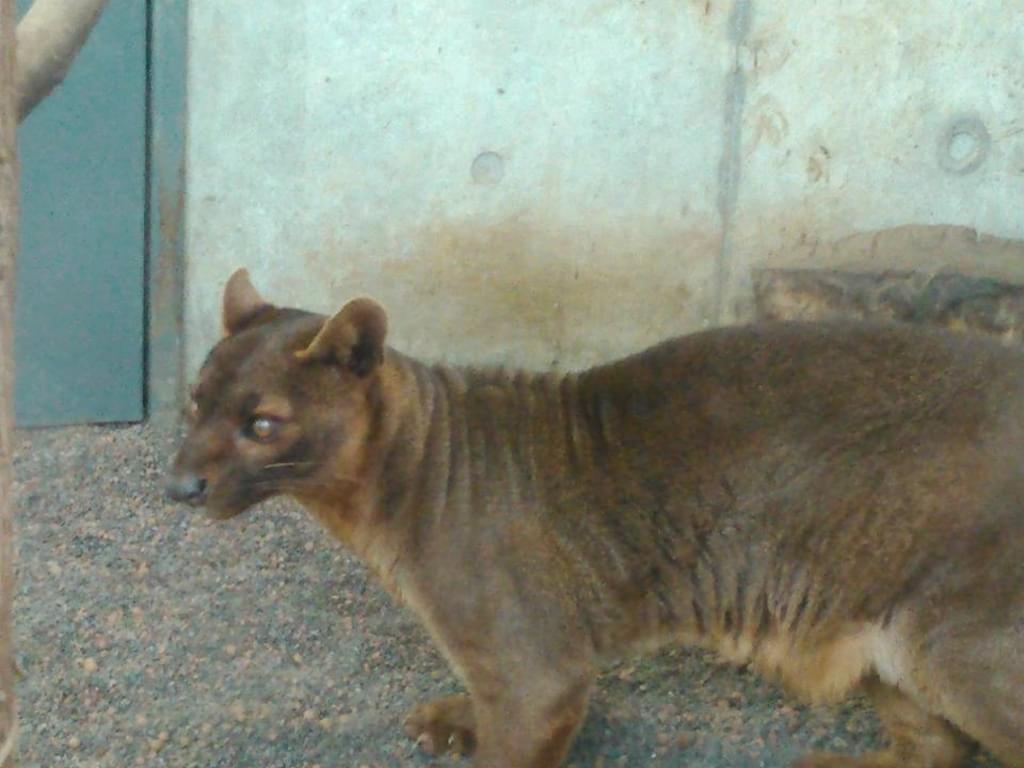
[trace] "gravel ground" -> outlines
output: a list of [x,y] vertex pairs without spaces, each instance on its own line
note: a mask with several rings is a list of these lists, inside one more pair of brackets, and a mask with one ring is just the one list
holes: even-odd
[[[174,440],[145,426],[37,430],[19,435],[16,457],[20,583],[16,611],[18,658],[21,669],[21,765],[27,768],[66,766],[152,766],[296,768],[367,768],[469,765],[456,760],[432,760],[416,752],[399,730],[404,713],[416,702],[457,690],[455,681],[410,614],[396,607],[359,565],[296,508],[281,502],[267,504],[238,519],[218,524],[164,502],[159,486]],[[625,766],[783,766],[808,749],[863,750],[875,744],[878,723],[862,701],[835,708],[804,708],[756,676],[716,664],[705,654],[677,650],[652,658],[625,661],[603,675],[585,727],[568,761],[578,768]]]

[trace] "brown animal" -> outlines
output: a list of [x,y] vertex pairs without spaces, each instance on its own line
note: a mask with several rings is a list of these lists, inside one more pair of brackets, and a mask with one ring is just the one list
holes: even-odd
[[595,671],[607,657],[670,643],[696,643],[759,669],[812,701],[837,700],[860,686],[871,694],[892,746],[866,756],[808,755],[799,763],[806,768],[951,768],[962,764],[977,742],[1014,768],[1024,767],[1024,355],[993,343],[915,327],[860,324],[775,324],[714,330],[668,341],[632,357],[576,374],[482,371],[426,365],[386,347],[386,313],[370,299],[356,299],[331,318],[267,304],[240,270],[226,284],[223,317],[226,334],[203,365],[191,405],[190,430],[175,461],[170,495],[226,519],[277,493],[294,497],[373,569],[392,593],[414,609],[469,690],[468,694],[419,706],[405,727],[430,750],[473,751],[476,768],[553,768],[560,764],[585,714]]

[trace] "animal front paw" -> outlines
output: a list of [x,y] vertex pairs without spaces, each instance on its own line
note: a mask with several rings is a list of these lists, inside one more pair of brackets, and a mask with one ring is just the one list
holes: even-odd
[[406,735],[415,740],[421,749],[434,757],[449,752],[464,756],[471,754],[476,747],[475,726],[471,700],[467,694],[439,699],[419,705],[413,709],[405,720],[404,729]]

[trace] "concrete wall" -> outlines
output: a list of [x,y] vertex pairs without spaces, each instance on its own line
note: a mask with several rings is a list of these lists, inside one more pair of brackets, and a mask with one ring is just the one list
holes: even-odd
[[[192,0],[190,24],[186,330],[190,373],[218,332],[219,291],[230,270],[245,264],[269,298],[327,312],[355,294],[372,294],[390,308],[394,345],[428,358],[571,368],[610,358],[670,335],[749,314],[749,269],[763,263],[813,262],[856,234],[910,224],[965,225],[996,237],[1024,238],[1024,4],[1003,1],[779,0],[418,0],[409,4],[366,0]],[[970,257],[966,261],[1024,276],[1012,248]],[[886,261],[878,239],[862,235],[867,256]]]

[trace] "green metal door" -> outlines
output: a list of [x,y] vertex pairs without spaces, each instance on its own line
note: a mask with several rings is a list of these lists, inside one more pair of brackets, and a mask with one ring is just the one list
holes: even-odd
[[[111,0],[64,82],[20,125],[21,181],[21,245],[18,262],[15,320],[15,413],[19,426],[136,421],[143,417],[145,241],[147,9],[144,0]],[[32,0],[18,0],[19,13],[26,11]]]

